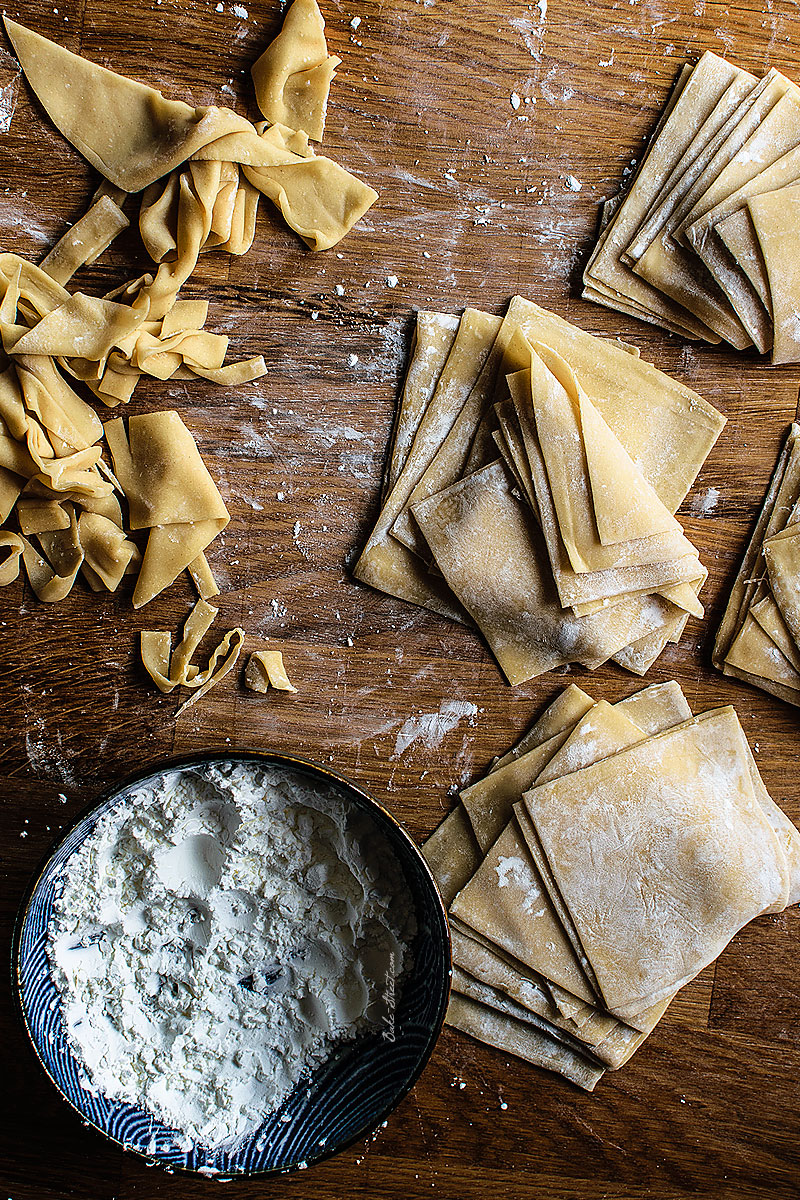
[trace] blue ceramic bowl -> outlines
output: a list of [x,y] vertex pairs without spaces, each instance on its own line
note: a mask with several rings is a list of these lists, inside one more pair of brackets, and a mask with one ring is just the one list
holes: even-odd
[[[325,1159],[376,1129],[414,1084],[431,1054],[445,1017],[451,976],[450,941],[445,909],[430,872],[418,848],[393,817],[365,792],[328,770],[287,755],[237,752],[204,754],[152,766],[107,791],[96,806],[78,820],[41,870],[21,911],[14,944],[15,985],[22,1016],[40,1062],[57,1088],[83,1119],[120,1146],[145,1156],[150,1163],[219,1177],[290,1171]],[[299,1083],[279,1110],[267,1116],[260,1128],[232,1150],[195,1147],[187,1152],[177,1148],[181,1138],[143,1109],[88,1091],[65,1035],[58,994],[45,948],[60,868],[91,833],[99,817],[142,783],[164,772],[224,761],[251,762],[285,768],[320,790],[328,790],[343,803],[369,812],[402,866],[419,929],[412,945],[414,964],[396,999],[394,1041],[378,1032],[344,1044],[332,1057]]]

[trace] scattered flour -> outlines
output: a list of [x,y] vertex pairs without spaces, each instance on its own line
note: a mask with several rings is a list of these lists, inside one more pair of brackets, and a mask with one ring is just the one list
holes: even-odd
[[456,700],[442,702],[437,713],[426,713],[410,717],[404,722],[396,736],[395,755],[401,755],[414,741],[421,740],[426,747],[433,748],[439,746],[448,732],[455,728],[462,719],[468,718],[474,721],[478,711],[477,706],[472,702]]
[[707,516],[715,510],[719,501],[720,493],[719,489],[715,487],[708,487],[693,497],[690,503],[690,511],[697,516]]
[[20,75],[18,70],[6,70],[4,64],[0,60],[0,133],[4,133],[9,130],[16,108],[19,90],[19,81]]
[[344,808],[334,794],[323,794],[297,775],[252,763],[220,764],[161,775],[138,786],[107,813],[63,868],[48,948],[68,1036],[94,1090],[146,1109],[187,1138],[209,1147],[247,1136],[289,1095],[300,1078],[328,1057],[334,1045],[393,1019],[388,1010],[395,987],[409,967],[408,943],[416,927],[406,899],[401,869],[368,815]]

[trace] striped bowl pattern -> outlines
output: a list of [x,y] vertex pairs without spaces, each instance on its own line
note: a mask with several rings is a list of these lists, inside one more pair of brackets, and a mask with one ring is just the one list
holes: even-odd
[[[376,1129],[410,1089],[429,1058],[444,1019],[450,987],[450,940],[445,910],[429,870],[419,850],[395,819],[365,792],[328,770],[291,756],[255,752],[206,753],[148,767],[107,792],[102,800],[76,823],[37,876],[18,920],[14,947],[15,985],[21,1014],[41,1064],[59,1091],[84,1120],[122,1147],[145,1156],[150,1163],[219,1177],[282,1172],[309,1166],[333,1154]],[[94,1091],[65,1038],[59,998],[46,952],[47,932],[52,915],[59,870],[91,832],[100,816],[123,799],[136,786],[168,770],[192,768],[219,761],[250,762],[283,767],[304,777],[306,782],[329,789],[345,803],[369,810],[402,866],[417,917],[418,931],[413,945],[414,965],[396,997],[394,1041],[378,1032],[342,1045],[333,1056],[300,1082],[278,1111],[268,1116],[259,1129],[231,1149],[181,1145],[181,1137],[148,1112]]]

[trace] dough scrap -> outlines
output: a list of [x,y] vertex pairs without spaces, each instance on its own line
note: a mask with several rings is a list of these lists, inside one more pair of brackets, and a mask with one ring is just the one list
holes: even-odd
[[266,693],[271,688],[282,691],[296,693],[297,689],[289,679],[284,666],[282,652],[275,650],[258,650],[251,654],[245,669],[244,683],[247,688],[255,692]]
[[451,997],[446,1018],[447,1023],[477,1039],[546,1069],[556,1071],[587,1091],[591,1091],[602,1076],[603,1068],[588,1057],[581,1055],[542,1032],[454,991]]
[[342,60],[328,53],[324,32],[324,22],[316,0],[294,0],[285,15],[281,31],[252,66],[251,71],[259,107],[270,124],[281,124],[306,133],[312,140],[321,141],[323,137],[328,94],[335,70]]
[[218,614],[218,610],[201,598],[196,603],[186,621],[181,642],[171,650],[172,635],[167,631],[144,630],[140,636],[140,653],[143,666],[161,691],[167,693],[179,685],[195,689],[193,695],[177,709],[176,717],[201,698],[236,665],[244,640],[244,631],[238,627],[228,631],[212,652],[205,668],[201,670],[193,661],[197,648]]

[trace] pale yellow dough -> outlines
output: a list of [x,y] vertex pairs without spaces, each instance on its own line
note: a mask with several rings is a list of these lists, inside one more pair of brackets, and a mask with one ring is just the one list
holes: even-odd
[[195,689],[194,694],[177,709],[176,717],[200,699],[236,665],[244,640],[244,631],[239,628],[229,630],[213,651],[205,668],[201,670],[192,662],[198,646],[218,614],[218,610],[201,598],[196,603],[185,623],[182,641],[171,650],[172,635],[167,631],[142,631],[140,639],[140,652],[143,665],[161,692],[169,692],[179,685]]
[[181,101],[165,99],[160,92],[85,60],[5,17],[6,27],[28,82],[57,128],[105,178],[128,192],[139,192],[191,159],[241,165],[248,182],[278,205],[286,221],[314,249],[326,249],[336,244],[377,199],[377,193],[329,159],[296,152],[296,147],[277,124],[262,137],[251,122],[228,109],[213,106],[194,108]]
[[[714,959],[743,924],[770,907],[784,893],[786,864],[774,833],[754,795],[742,733],[732,709],[720,709],[632,747],[611,758],[525,794],[524,801],[609,1009],[623,1015],[647,1007],[670,993]],[[573,834],[577,824],[585,833],[578,846]]]
[[246,666],[244,679],[245,685],[250,690],[262,693],[266,693],[271,688],[281,691],[296,693],[297,689],[291,682],[285,670],[282,653],[277,650],[260,650],[252,652]]
[[251,68],[258,104],[265,118],[272,124],[281,124],[307,133],[310,138],[320,142],[323,136],[328,94],[335,70],[342,60],[328,54],[324,31],[324,22],[316,0],[294,0],[285,15],[281,31]]

